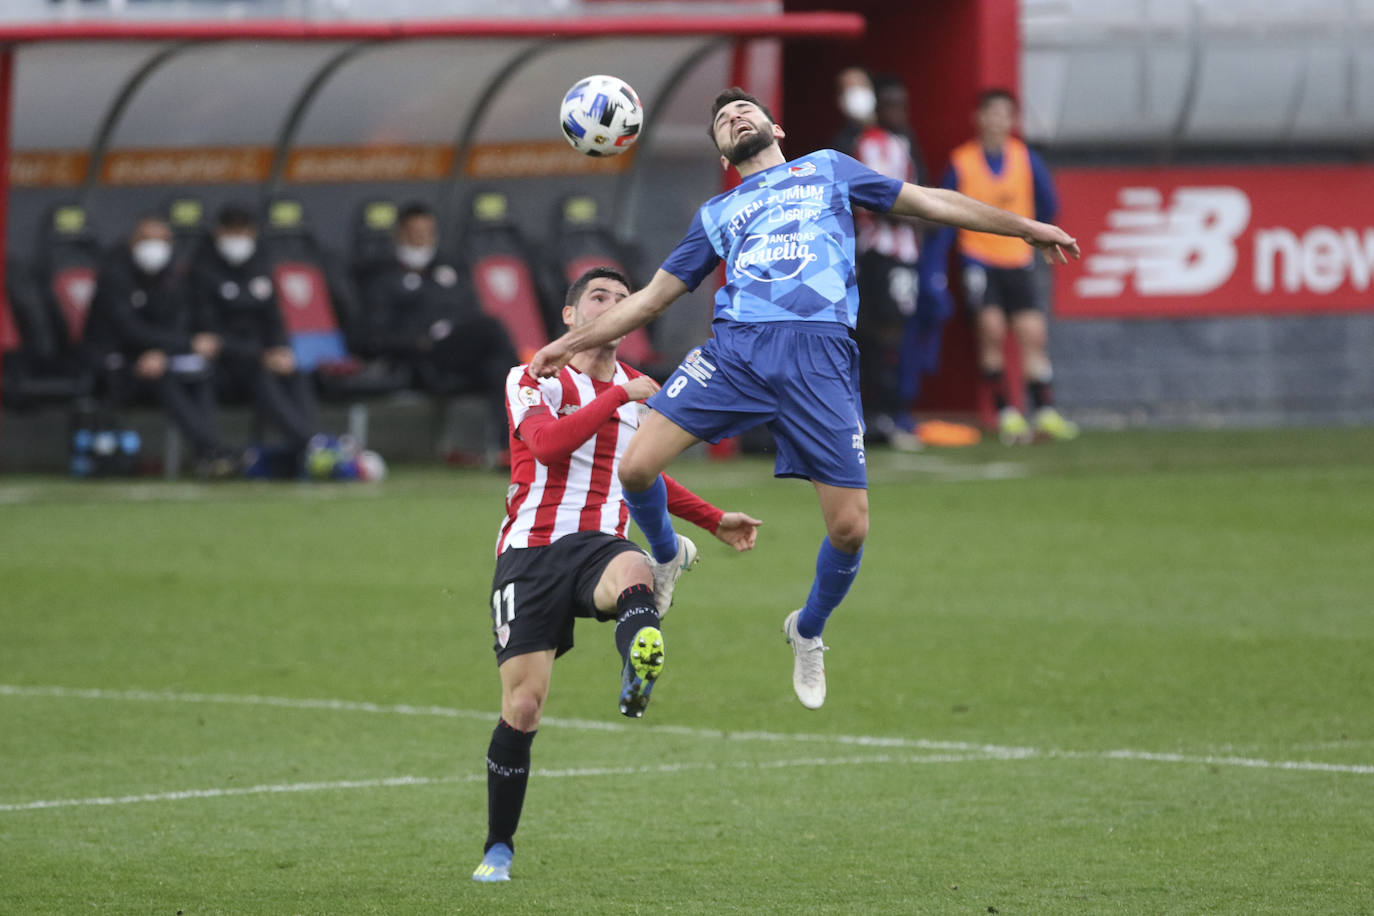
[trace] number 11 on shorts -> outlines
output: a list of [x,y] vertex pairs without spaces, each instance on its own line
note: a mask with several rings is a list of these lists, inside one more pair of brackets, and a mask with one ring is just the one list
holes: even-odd
[[514,598],[514,581],[506,584],[503,588],[493,592],[492,598],[493,620],[497,629],[510,624],[516,616]]

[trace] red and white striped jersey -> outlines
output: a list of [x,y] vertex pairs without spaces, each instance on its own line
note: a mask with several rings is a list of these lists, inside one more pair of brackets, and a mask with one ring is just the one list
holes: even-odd
[[[611,390],[642,373],[617,361],[613,380],[601,382],[567,365],[553,378],[535,379],[528,374],[526,364],[511,369],[506,381],[506,403],[510,433],[511,484],[507,491],[506,512],[495,548],[498,556],[508,548],[543,547],[564,536],[580,531],[600,531],[620,537],[627,535],[628,515],[617,473],[619,461],[639,422],[640,403],[624,401],[623,391],[618,394]],[[546,464],[539,460],[518,432],[527,419],[541,414],[550,419],[564,418],[589,405],[604,394],[619,407],[603,399],[597,411],[608,410],[606,418],[570,452]]]
[[[915,263],[919,252],[919,237],[916,229],[910,222],[855,208],[855,219],[857,231],[856,245],[859,252],[873,250],[902,262]],[[863,131],[856,140],[854,157],[865,165],[885,176],[907,182],[914,182],[916,178],[909,139],[876,126],[872,126]]]

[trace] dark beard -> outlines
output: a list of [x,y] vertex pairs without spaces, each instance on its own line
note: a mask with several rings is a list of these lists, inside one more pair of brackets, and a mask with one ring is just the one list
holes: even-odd
[[765,133],[756,131],[744,137],[733,146],[723,151],[722,154],[730,164],[736,166],[760,153],[774,142],[771,132]]

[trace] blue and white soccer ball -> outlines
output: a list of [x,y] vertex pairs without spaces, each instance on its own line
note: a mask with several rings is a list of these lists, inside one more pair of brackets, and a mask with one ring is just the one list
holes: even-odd
[[644,113],[639,97],[630,85],[617,77],[606,75],[593,75],[578,81],[565,93],[560,110],[560,121],[563,134],[571,146],[579,152],[591,156],[607,156],[620,154],[631,147],[638,138],[643,123]]

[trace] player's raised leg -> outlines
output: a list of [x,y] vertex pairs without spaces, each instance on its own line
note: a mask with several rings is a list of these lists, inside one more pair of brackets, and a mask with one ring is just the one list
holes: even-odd
[[513,836],[518,826],[528,782],[532,744],[548,692],[555,654],[553,649],[509,657],[499,668],[502,687],[501,718],[494,731],[487,751],[489,828],[482,860],[473,873],[473,880],[485,882],[507,881],[514,850]]
[[654,580],[654,596],[660,615],[665,614],[671,604],[673,589],[682,571],[695,563],[697,551],[693,541],[674,532],[667,504],[667,488],[660,474],[685,449],[701,440],[654,410],[645,416],[621,459],[619,475],[624,497],[634,521],[649,542]]
[[784,622],[784,633],[794,652],[794,689],[803,705],[812,709],[821,707],[827,695],[823,653],[828,650],[821,637],[829,615],[842,602],[858,572],[869,524],[867,489],[841,487],[814,482],[825,520],[827,533],[818,550],[815,579],[805,605],[787,616]]
[[618,705],[622,715],[634,718],[642,717],[654,685],[663,670],[664,648],[659,616],[653,594],[653,575],[648,558],[637,550],[620,554],[608,564],[596,587],[594,599],[598,613],[614,613],[616,622],[615,639],[621,659],[621,683]]

